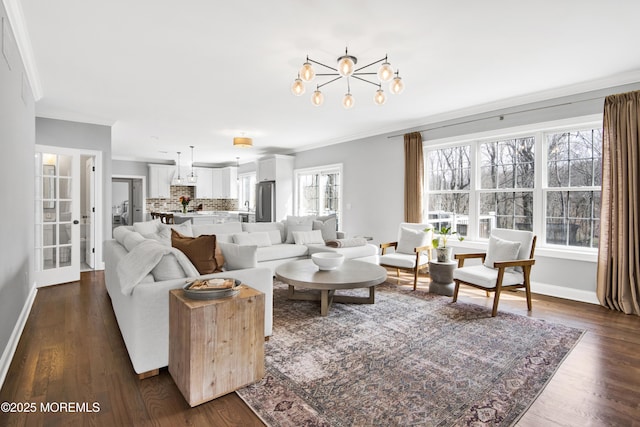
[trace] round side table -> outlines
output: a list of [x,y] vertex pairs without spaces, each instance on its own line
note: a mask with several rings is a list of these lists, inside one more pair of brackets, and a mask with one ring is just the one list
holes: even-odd
[[441,262],[435,261],[429,261],[429,271],[431,279],[429,287],[429,292],[447,296],[453,296],[454,289],[455,285],[453,281],[453,272],[459,263],[456,261]]

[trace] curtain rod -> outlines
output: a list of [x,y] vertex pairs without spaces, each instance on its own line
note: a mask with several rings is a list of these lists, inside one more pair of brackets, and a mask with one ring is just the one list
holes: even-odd
[[[602,99],[606,97],[606,96],[595,97],[576,101],[562,103],[540,107],[533,108],[495,115],[481,118],[467,120],[465,121],[441,125],[414,131],[411,132],[422,132],[440,129],[455,126],[467,124],[496,118],[503,120],[505,116],[524,113],[557,107],[570,105],[578,103]],[[387,137],[388,139],[403,136],[405,134],[395,134]]]

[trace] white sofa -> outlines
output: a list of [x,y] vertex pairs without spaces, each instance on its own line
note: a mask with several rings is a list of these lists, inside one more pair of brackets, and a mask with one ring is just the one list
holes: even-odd
[[[122,276],[118,271],[118,265],[126,260],[127,254],[142,242],[149,239],[134,230],[133,226],[122,226],[113,231],[117,239],[106,241],[104,245],[105,267],[105,281],[120,330],[135,372],[143,376],[168,365],[169,329],[168,310],[169,290],[180,288],[188,281],[188,276],[176,261],[175,256],[165,255],[153,271],[140,279],[139,283],[123,283]],[[270,336],[272,332],[272,312],[273,308],[272,273],[269,268],[253,268],[199,276],[204,278],[223,277],[232,277],[265,294],[265,336]],[[207,234],[207,230],[199,230],[197,225],[192,228],[195,234]],[[164,232],[169,231],[164,225]],[[162,279],[157,281],[155,275]]]

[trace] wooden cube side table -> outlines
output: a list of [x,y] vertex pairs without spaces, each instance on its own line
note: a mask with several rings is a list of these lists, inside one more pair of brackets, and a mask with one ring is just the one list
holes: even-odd
[[169,371],[179,389],[189,404],[193,407],[231,392],[264,378],[264,294],[242,284],[242,288],[237,296],[211,300],[197,300],[186,297],[181,289],[171,290],[169,297]]

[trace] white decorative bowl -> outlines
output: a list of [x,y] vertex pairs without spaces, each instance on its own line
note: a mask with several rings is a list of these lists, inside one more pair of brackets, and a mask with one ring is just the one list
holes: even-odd
[[344,261],[344,255],[330,252],[321,252],[319,253],[314,253],[311,257],[313,262],[318,266],[320,270],[333,270],[339,267]]

